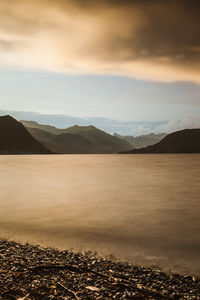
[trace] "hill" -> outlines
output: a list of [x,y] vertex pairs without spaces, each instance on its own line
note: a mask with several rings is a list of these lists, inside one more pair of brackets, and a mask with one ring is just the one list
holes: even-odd
[[52,152],[34,138],[31,135],[21,123],[17,121],[13,118],[8,115],[4,116],[0,116],[0,154],[49,154]]
[[179,131],[169,134],[165,137],[159,142],[151,146],[139,149],[134,149],[130,151],[124,152],[125,154],[144,153],[200,153],[200,129],[187,129]]
[[151,133],[146,135],[136,136],[138,137],[130,136],[122,136],[116,133],[114,133],[114,137],[115,136],[126,141],[132,145],[134,149],[135,148],[140,148],[155,144],[162,140],[167,134],[165,133],[161,133],[157,134]]
[[76,134],[64,133],[55,135],[40,129],[36,128],[31,128],[27,127],[27,129],[34,138],[35,138],[42,143],[52,151],[58,153],[66,154],[75,153],[75,154],[82,153],[91,153],[88,151],[91,151],[93,146],[90,141],[81,136]]
[[130,144],[129,143],[111,135],[91,125],[89,126],[80,126],[76,125],[68,128],[67,127],[66,132],[74,134],[78,134],[89,140],[93,145],[95,153],[113,153],[117,152],[117,149],[126,149],[128,150],[132,148]]
[[52,126],[39,124],[35,122],[21,121],[27,128],[32,135],[41,142],[50,148],[59,153],[116,153],[122,151],[126,151],[132,149],[132,147],[129,143],[111,135],[91,125],[89,126],[80,126],[76,125],[65,129],[58,129]]

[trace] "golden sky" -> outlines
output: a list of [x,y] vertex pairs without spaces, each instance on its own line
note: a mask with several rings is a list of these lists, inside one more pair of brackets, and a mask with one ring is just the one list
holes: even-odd
[[0,0],[0,68],[14,68],[69,73],[125,75],[141,79],[147,79],[159,81],[177,81],[182,80],[200,83],[200,0],[194,0],[83,0]]

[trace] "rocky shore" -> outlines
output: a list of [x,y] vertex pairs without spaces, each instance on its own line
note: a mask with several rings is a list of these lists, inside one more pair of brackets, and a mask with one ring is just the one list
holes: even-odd
[[96,257],[91,252],[81,253],[77,253],[70,251],[60,251],[56,249],[48,248],[44,248],[28,244],[20,244],[12,241],[2,240],[0,242],[0,299],[19,299],[17,300],[40,299],[77,299],[97,299],[101,300],[112,299],[200,299],[200,279],[190,276],[175,274],[167,274],[159,270],[136,266],[126,263],[118,262],[100,257]]

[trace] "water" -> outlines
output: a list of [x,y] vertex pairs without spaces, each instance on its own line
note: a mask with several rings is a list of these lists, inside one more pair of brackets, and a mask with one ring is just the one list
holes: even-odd
[[0,156],[0,236],[21,241],[27,241],[60,248],[73,248],[79,250],[92,250],[104,255],[113,255],[117,258],[139,264],[152,265],[157,265],[169,270],[194,273],[200,274],[200,262],[199,258],[200,248],[200,155],[182,155],[64,155],[42,156]]

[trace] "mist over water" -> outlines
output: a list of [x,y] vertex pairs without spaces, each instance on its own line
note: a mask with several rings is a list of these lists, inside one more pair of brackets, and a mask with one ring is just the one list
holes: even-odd
[[20,241],[26,241],[61,248],[73,248],[79,250],[91,250],[103,255],[113,255],[117,258],[139,264],[152,265],[157,265],[170,270],[200,274],[200,262],[199,258],[200,248],[200,155],[196,154],[160,155],[150,155],[75,155],[25,156],[0,156],[0,236]]

